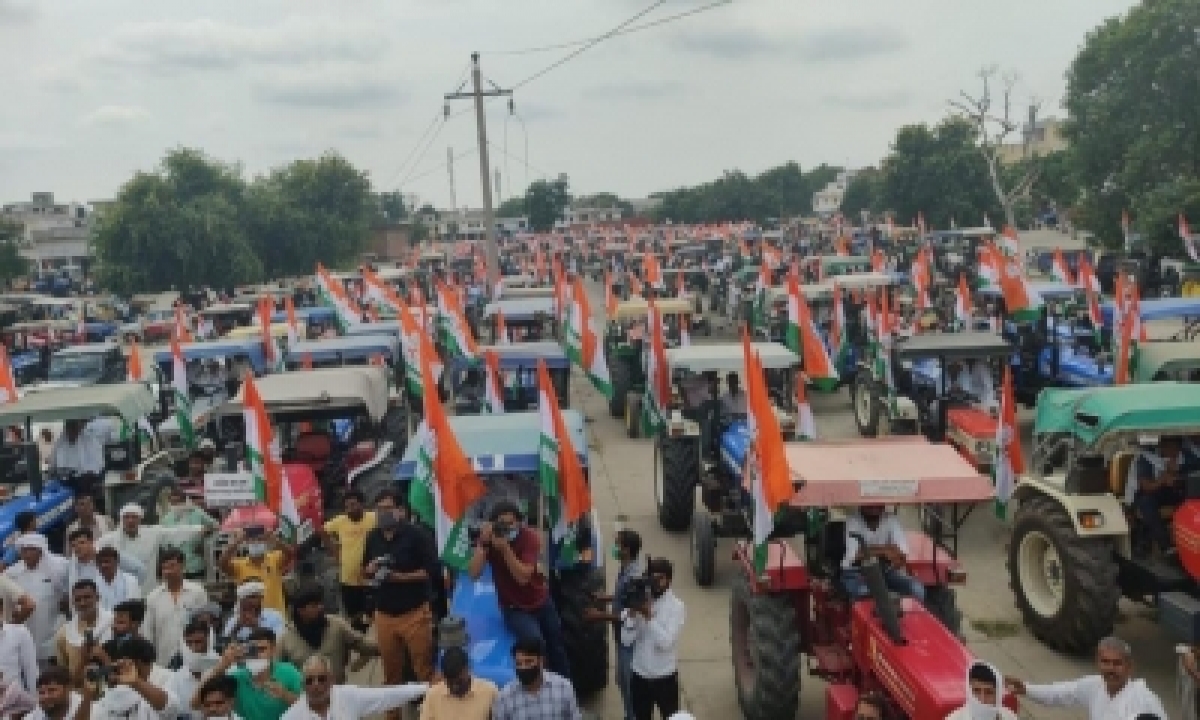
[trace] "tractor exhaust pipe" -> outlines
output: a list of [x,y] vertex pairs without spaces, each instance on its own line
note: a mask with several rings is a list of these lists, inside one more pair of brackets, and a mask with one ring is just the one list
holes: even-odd
[[870,558],[861,563],[861,571],[875,605],[875,611],[885,631],[893,642],[897,645],[905,645],[906,641],[900,627],[898,608],[894,602],[887,588],[882,567],[876,558]]

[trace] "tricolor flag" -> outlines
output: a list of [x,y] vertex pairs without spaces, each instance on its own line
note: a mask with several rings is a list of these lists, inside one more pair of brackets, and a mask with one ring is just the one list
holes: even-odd
[[1184,213],[1179,213],[1179,233],[1184,243],[1186,251],[1193,262],[1200,262],[1200,252],[1198,252]]
[[999,286],[1001,255],[991,243],[979,245],[977,249],[978,263],[978,278],[976,284],[977,288],[995,287]]
[[1016,256],[1004,257],[996,257],[1000,254],[993,250],[993,258],[999,272],[999,284],[1004,297],[1005,307],[1008,313],[1018,319],[1036,316],[1040,311],[1043,304],[1042,298],[1032,287],[1019,266]]
[[484,363],[485,395],[483,405],[483,411],[488,414],[501,414],[505,413],[503,387],[499,365],[498,357],[492,349],[484,350]]
[[273,333],[272,321],[273,307],[270,299],[264,296],[259,299],[257,307],[264,351],[265,366],[275,372],[280,372],[284,370],[282,351],[277,346]]
[[833,287],[832,298],[831,318],[829,334],[829,346],[832,353],[835,369],[839,367],[845,367],[849,360],[850,347],[846,330],[846,318],[842,298],[842,288],[836,282]]
[[662,271],[657,256],[652,253],[648,253],[644,256],[643,269],[646,284],[657,290],[664,290],[665,288]]
[[[139,382],[143,380],[144,376],[141,359],[140,349],[136,341],[131,343],[127,363],[127,382]],[[11,381],[12,375],[11,370],[11,366],[8,362],[7,354],[0,347],[0,355],[3,359],[3,368],[0,372],[7,372]],[[0,377],[0,386],[3,386],[3,379]]]
[[585,289],[580,278],[576,277],[574,282],[568,328],[565,335],[567,355],[583,370],[596,389],[607,397],[611,396],[612,388],[602,341],[592,314]]
[[6,347],[0,343],[0,405],[11,403],[17,401],[19,397],[15,380],[15,376],[9,356]]
[[182,342],[192,342],[194,339],[189,329],[182,304],[177,303],[175,307],[175,323],[173,336],[177,338]]
[[191,404],[188,392],[187,365],[177,337],[173,336],[170,340],[170,349],[172,360],[172,390],[175,412],[181,440],[185,449],[192,450],[196,448],[197,442],[194,429],[192,425]]
[[285,297],[285,306],[286,320],[288,328],[288,343],[289,347],[294,347],[304,335],[298,321],[294,304],[292,297],[289,295]]
[[955,311],[956,318],[962,330],[967,330],[971,329],[972,308],[973,306],[971,298],[970,289],[965,273],[960,273],[960,277],[956,294]]
[[1051,275],[1055,281],[1073,286],[1074,281],[1071,277],[1070,271],[1060,248],[1055,248],[1051,270]]
[[495,335],[497,344],[510,344],[511,340],[506,325],[504,314],[500,309],[497,309],[495,315]]
[[[424,418],[415,435],[419,450],[416,470],[409,488],[409,502],[415,514],[435,531],[437,552],[448,567],[461,571],[467,568],[471,545],[465,520],[469,506],[484,496],[486,490],[450,427],[444,410],[435,392],[424,396]],[[436,383],[431,362],[434,358],[431,344],[425,344],[419,363],[422,386],[431,387]]]
[[647,329],[651,337],[646,358],[646,384],[641,410],[641,428],[643,437],[652,437],[664,428],[668,417],[668,406],[671,395],[670,371],[666,359],[663,320],[655,302],[651,297],[649,304]]
[[322,264],[318,264],[316,270],[316,281],[318,294],[322,302],[335,310],[335,317],[341,331],[345,332],[348,327],[362,323],[361,313],[346,294],[344,286],[341,282],[332,277]]
[[753,537],[755,570],[760,575],[765,572],[768,555],[768,539],[774,528],[775,514],[793,498],[794,490],[784,451],[782,435],[767,389],[763,370],[759,359],[752,351],[747,329],[743,328],[742,338],[748,407],[748,427],[751,445],[747,457],[744,478],[753,503]]
[[242,383],[243,413],[245,429],[247,466],[253,477],[256,496],[278,517],[280,533],[291,543],[302,542],[305,538],[300,537],[301,524],[294,495],[279,455],[279,445],[252,375],[247,374]]
[[1017,232],[1012,226],[1005,226],[997,242],[1004,256],[1008,259],[1018,258],[1020,254],[1020,244]]
[[837,388],[838,374],[816,329],[809,306],[800,289],[799,283],[794,274],[787,277],[788,305],[788,323],[784,341],[787,347],[801,356],[803,369],[812,382],[823,391],[831,391]]
[[997,457],[993,467],[993,480],[996,496],[996,514],[1002,520],[1005,516],[1008,502],[1012,495],[1019,475],[1024,472],[1023,459],[1018,428],[1011,366],[1005,362],[996,439]]
[[796,378],[798,423],[797,424],[797,435],[800,439],[809,440],[814,440],[818,437],[813,413],[807,398],[805,373],[801,372]]
[[426,328],[419,324],[413,308],[408,307],[397,297],[400,308],[398,319],[401,329],[401,345],[405,368],[405,375],[409,390],[417,397],[424,397],[425,384],[421,365],[423,357],[428,357],[434,382],[434,390],[432,394],[437,397],[436,383],[440,381],[443,366],[434,350],[432,340]]
[[441,337],[443,345],[453,357],[462,357],[473,360],[478,357],[479,351],[457,294],[440,281],[436,285],[438,314],[441,320]]
[[559,408],[554,387],[544,361],[539,358],[538,365],[540,432],[539,472],[542,493],[548,507],[552,541],[559,547],[558,562],[573,566],[578,560],[578,522],[591,507],[590,493],[582,467]]

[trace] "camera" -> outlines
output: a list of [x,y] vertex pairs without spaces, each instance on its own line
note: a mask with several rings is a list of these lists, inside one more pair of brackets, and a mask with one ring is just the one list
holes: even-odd
[[390,555],[385,555],[375,559],[372,561],[377,567],[374,577],[368,582],[371,586],[376,588],[380,587],[387,577],[392,571],[395,564],[394,558]]
[[110,665],[90,665],[85,670],[85,680],[90,683],[94,684],[98,684],[102,683],[106,685],[111,684],[110,680],[115,671],[114,667]]
[[649,577],[641,576],[634,576],[626,580],[618,599],[622,608],[637,608],[646,604],[651,599],[651,589]]
[[493,524],[492,531],[494,536],[505,537],[510,533],[513,528],[511,523],[500,521],[498,521]]

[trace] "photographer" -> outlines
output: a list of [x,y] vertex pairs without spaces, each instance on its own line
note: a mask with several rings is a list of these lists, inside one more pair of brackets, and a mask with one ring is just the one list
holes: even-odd
[[403,681],[404,660],[406,653],[417,681],[429,682],[433,673],[433,618],[430,604],[432,589],[428,570],[436,561],[434,547],[426,531],[399,517],[399,511],[376,510],[376,528],[367,535],[362,578],[376,588],[374,623],[386,684],[397,685]]
[[505,500],[496,503],[490,514],[491,521],[482,525],[478,542],[469,563],[468,573],[475,580],[481,575],[485,564],[491,565],[493,582],[506,625],[515,637],[537,637],[544,643],[549,669],[564,677],[570,678],[570,669],[563,642],[560,620],[550,596],[544,572],[539,566],[541,542],[537,534],[523,524],[520,510],[513,502]]
[[58,666],[67,668],[72,677],[81,679],[84,666],[94,647],[112,639],[113,612],[100,608],[98,590],[95,582],[89,579],[75,581],[71,591],[72,607],[72,618],[60,627],[55,637],[55,655]]
[[192,708],[199,709],[207,679],[218,677],[225,673],[236,682],[235,711],[245,720],[279,720],[286,711],[298,698],[303,689],[303,679],[299,670],[289,663],[274,660],[276,653],[275,636],[270,630],[261,628],[252,632],[245,643],[233,642],[227,647],[218,664],[208,673],[199,693],[192,699]]
[[640,605],[631,604],[622,611],[621,641],[624,646],[632,645],[630,690],[635,720],[651,720],[655,706],[664,720],[679,710],[679,686],[677,668],[677,647],[686,617],[685,607],[671,589],[673,570],[671,563],[662,557],[647,561],[650,595],[642,597]]
[[[641,579],[645,571],[640,555],[642,543],[640,535],[635,530],[623,529],[617,533],[615,538],[614,553],[619,565],[612,598],[612,615],[609,619],[615,620],[614,630],[616,650],[616,681],[622,698],[624,713],[624,720],[633,720],[633,710],[629,687],[633,652],[632,645],[626,646],[620,642],[620,627],[621,615],[625,607],[631,586],[637,596],[645,597],[646,592]],[[636,577],[640,581],[631,583]]]
[[112,665],[91,669],[87,674],[85,684],[104,687],[103,695],[95,705],[94,712],[98,717],[122,717],[131,720],[174,720],[181,709],[180,701],[166,689],[170,676],[162,677],[167,671],[154,666],[156,652],[153,644],[144,638],[135,636],[124,640],[109,642],[106,651],[112,661]]

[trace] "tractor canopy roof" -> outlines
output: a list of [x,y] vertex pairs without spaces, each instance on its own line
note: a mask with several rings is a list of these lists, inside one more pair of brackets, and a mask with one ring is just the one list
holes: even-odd
[[[541,435],[541,421],[539,412],[525,412],[490,415],[458,416],[448,418],[449,424],[463,451],[480,474],[535,473],[539,467]],[[583,416],[575,410],[561,410],[564,423],[571,437],[571,443],[585,468],[588,464],[588,447]],[[421,443],[412,441],[407,448],[402,461],[397,467],[396,479],[408,480],[414,477]]]
[[217,315],[229,313],[251,313],[255,309],[253,305],[246,303],[215,303],[199,311],[199,315]]
[[[618,303],[614,320],[623,320],[646,317],[649,313],[649,303],[644,299],[635,297],[629,300]],[[686,299],[670,298],[655,298],[655,304],[661,314],[665,316],[686,314],[694,312],[694,308],[692,302]]]
[[[741,371],[744,366],[743,346],[739,343],[696,345],[666,349],[666,360],[672,371],[685,370],[694,373],[700,373],[709,371],[724,372]],[[753,342],[750,350],[759,356],[764,369],[777,369],[798,367],[800,363],[799,356],[779,343],[767,342]]]
[[[238,327],[232,329],[223,336],[232,339],[262,338],[262,329],[260,325],[256,323],[255,324]],[[288,337],[290,329],[287,323],[273,323],[269,329],[273,338],[280,339]]]
[[[1046,300],[1070,299],[1083,293],[1082,288],[1060,282],[1029,282],[1029,287],[1041,297]],[[997,285],[988,285],[976,291],[980,296],[986,297],[999,298],[1003,297],[1002,289]]]
[[[266,410],[270,416],[299,420],[325,418],[343,418],[365,414],[377,422],[383,419],[388,409],[388,382],[385,368],[374,366],[351,366],[280,373],[257,379],[255,383]],[[223,415],[240,414],[243,409],[244,385],[235,398],[221,407],[218,412]]]
[[1193,342],[1147,342],[1139,344],[1137,352],[1137,361],[1134,373],[1134,382],[1146,382],[1158,379],[1177,379],[1186,380],[1190,373],[1200,369],[1200,344]]
[[[185,361],[215,359],[233,356],[247,356],[255,368],[256,372],[261,372],[265,367],[265,360],[263,344],[261,338],[247,339],[238,339],[222,339],[181,344],[180,349]],[[155,352],[154,359],[156,364],[169,364],[171,360],[171,352],[168,347]]]
[[818,507],[981,502],[995,497],[991,480],[979,474],[951,445],[932,443],[922,437],[896,437],[884,439],[787,443],[785,453],[794,484],[800,486],[790,503],[794,507]]
[[[325,322],[330,322],[336,320],[336,312],[334,308],[326,306],[315,306],[311,307],[295,308],[295,315],[298,322],[307,322],[312,323],[320,321]],[[287,312],[280,311],[273,314],[271,319],[272,323],[288,323]]]
[[552,315],[554,311],[552,296],[547,297],[503,299],[486,304],[484,311],[485,318],[495,315],[497,311],[501,311],[507,321],[525,321],[532,320],[537,315]]
[[[519,343],[483,346],[479,348],[481,355],[485,352],[494,352],[501,369],[535,368],[538,360],[543,360],[549,369],[568,368],[570,363],[561,345],[553,341],[535,341]],[[461,357],[457,357],[449,362],[453,367],[474,367],[481,364],[481,359],[473,360]]]
[[29,394],[16,401],[0,406],[0,422],[5,427],[24,424],[27,418],[33,422],[48,423],[76,419],[85,420],[100,416],[116,416],[131,423],[149,415],[157,408],[157,398],[147,384],[142,382],[96,385],[87,387],[51,389]]
[[937,357],[948,360],[998,356],[1009,357],[1014,351],[1014,347],[1001,336],[990,332],[962,332],[958,333],[928,333],[915,335],[896,343],[896,355],[902,359]]
[[399,351],[399,339],[397,334],[366,334],[310,341],[306,340],[299,341],[287,349],[286,359],[290,362],[298,362],[304,360],[306,356],[316,363],[332,360],[352,360],[370,357],[377,354],[390,358],[395,358]]
[[[1147,321],[1176,318],[1200,317],[1200,298],[1189,297],[1187,298],[1160,298],[1139,300],[1140,316],[1142,320]],[[1114,306],[1113,302],[1106,302],[1100,307],[1105,327],[1109,327],[1113,324]]]
[[112,342],[100,342],[96,343],[86,343],[69,346],[61,349],[54,353],[54,357],[62,357],[74,355],[101,355],[120,350],[119,346]]
[[[344,337],[387,335],[393,335],[398,338],[401,333],[401,328],[398,322],[367,322],[350,325],[345,329]],[[436,312],[436,308],[428,307],[429,317],[433,317]],[[419,315],[410,308],[410,315],[414,315],[420,324]]]
[[1034,435],[1050,433],[1071,434],[1088,446],[1094,445],[1105,436],[1116,433],[1190,433],[1200,429],[1200,384],[1169,382],[1150,383],[1080,389],[1047,388],[1038,396]]

